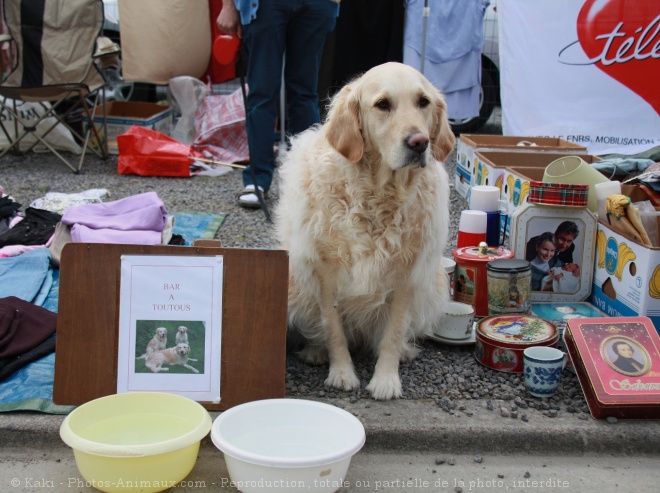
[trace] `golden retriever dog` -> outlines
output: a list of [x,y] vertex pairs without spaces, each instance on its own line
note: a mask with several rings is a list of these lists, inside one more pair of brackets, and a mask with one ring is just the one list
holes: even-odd
[[448,122],[444,97],[416,69],[399,63],[386,63],[370,70],[341,89],[331,102],[326,122],[294,137],[290,150],[283,155],[280,171],[280,198],[275,211],[276,234],[281,246],[289,251],[289,273],[288,323],[290,330],[302,335],[307,345],[299,355],[307,362],[318,364],[329,361],[329,373],[325,385],[347,390],[357,389],[361,383],[355,372],[349,349],[360,347],[371,349],[377,358],[374,373],[366,388],[375,399],[399,398],[402,394],[399,361],[416,357],[415,338],[430,333],[443,312],[449,296],[449,282],[441,263],[449,228],[449,179],[442,162],[453,149],[455,140]]
[[153,337],[148,343],[144,354],[138,357],[137,359],[147,359],[149,355],[157,351],[161,350],[166,349],[167,345],[167,329],[163,327],[157,328]]
[[181,343],[183,343],[188,344],[189,342],[187,333],[188,329],[186,326],[179,326],[175,337],[175,342],[177,345]]
[[188,364],[188,361],[198,361],[188,357],[190,350],[189,344],[181,343],[173,347],[151,353],[146,359],[145,366],[155,373],[162,371],[169,371],[169,368],[162,366],[165,365],[180,365],[196,373],[200,372]]

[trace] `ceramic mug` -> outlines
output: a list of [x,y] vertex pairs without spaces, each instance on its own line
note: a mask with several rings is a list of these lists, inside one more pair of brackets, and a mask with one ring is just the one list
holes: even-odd
[[553,395],[558,387],[561,380],[561,374],[567,363],[567,354],[560,350],[552,347],[544,346],[532,346],[523,350],[524,372],[524,379],[527,390],[531,395],[538,397],[549,397]]
[[455,301],[449,301],[447,305],[445,314],[441,318],[434,330],[435,335],[442,338],[454,340],[460,340],[468,338],[472,335],[475,312],[472,305]]

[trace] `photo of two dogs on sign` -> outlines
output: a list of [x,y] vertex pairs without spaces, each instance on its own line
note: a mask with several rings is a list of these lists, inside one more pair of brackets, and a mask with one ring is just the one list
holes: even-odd
[[204,373],[205,353],[205,326],[203,321],[181,321],[137,320],[136,325],[136,358],[135,373],[177,374]]

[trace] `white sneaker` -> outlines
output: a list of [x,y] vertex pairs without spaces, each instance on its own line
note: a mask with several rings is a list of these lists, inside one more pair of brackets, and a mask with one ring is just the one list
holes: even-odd
[[[238,195],[238,204],[243,207],[250,208],[260,208],[260,204],[257,196],[254,192],[256,187],[252,184],[248,184]],[[267,193],[261,186],[259,189],[262,193],[263,197],[265,198]]]

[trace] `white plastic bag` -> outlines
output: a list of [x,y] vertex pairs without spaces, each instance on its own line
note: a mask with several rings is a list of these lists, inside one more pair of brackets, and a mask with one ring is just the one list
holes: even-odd
[[[43,138],[58,151],[65,151],[80,155],[82,151],[81,147],[76,143],[70,130],[60,123]],[[40,116],[46,113],[50,108],[49,103],[25,102],[16,100],[16,111],[19,117],[18,125],[20,134],[23,125],[34,125]],[[15,139],[14,117],[2,107],[0,113],[0,120],[12,139]],[[42,136],[58,120],[53,116],[48,116],[37,125],[37,133]],[[35,136],[29,134],[19,142],[19,151],[24,152],[37,140]],[[4,150],[11,145],[4,132],[0,128],[0,149]],[[34,152],[47,152],[50,150],[44,145],[39,143],[33,148]],[[7,104],[13,106],[14,102],[10,100]],[[5,99],[0,97],[4,104]]]
[[633,206],[636,207],[639,213],[640,219],[651,241],[653,247],[660,247],[660,236],[658,228],[658,220],[660,217],[660,211],[657,211],[650,200],[633,203]]
[[184,76],[180,76],[170,79],[168,88],[173,99],[173,103],[177,106],[181,115],[171,135],[171,137],[180,142],[186,144],[192,144],[195,139],[195,133],[194,120],[196,112],[202,101],[210,92],[209,88],[202,82],[194,77]]

